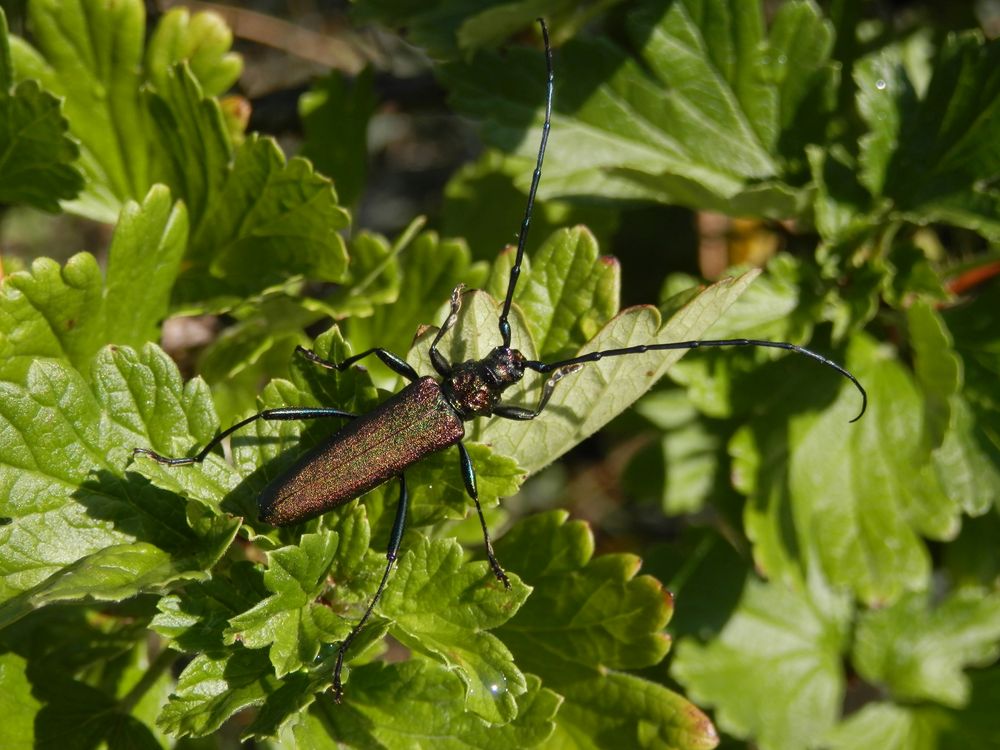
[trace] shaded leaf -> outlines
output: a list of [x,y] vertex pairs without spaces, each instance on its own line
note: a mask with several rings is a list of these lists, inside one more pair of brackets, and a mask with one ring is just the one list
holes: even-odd
[[73,200],[84,186],[82,176],[72,165],[79,153],[77,145],[67,134],[67,121],[61,116],[59,100],[41,89],[37,81],[24,81],[11,91],[12,72],[6,17],[0,9],[0,129],[0,202],[7,204],[25,203],[52,212],[59,210],[59,200]]
[[841,387],[833,406],[816,413],[814,399],[788,372],[789,360],[759,372],[756,386],[746,394],[757,402],[762,415],[736,433],[730,445],[737,488],[750,497],[744,517],[757,565],[770,577],[788,582],[816,560],[833,584],[850,588],[863,600],[872,604],[895,601],[904,591],[926,587],[930,560],[921,536],[950,539],[958,532],[958,508],[940,485],[930,461],[931,446],[923,413],[923,399],[908,373],[890,355],[865,336],[855,336],[847,351],[846,365],[869,391],[869,409],[861,420],[850,424],[859,396],[849,384]]
[[1000,195],[994,182],[1000,162],[993,146],[998,136],[997,113],[1000,100],[1000,44],[995,39],[986,43],[976,31],[947,37],[934,63],[933,73],[923,97],[919,97],[898,58],[898,50],[890,49],[861,62],[856,69],[859,109],[870,130],[861,142],[861,178],[875,196],[889,199],[894,209],[916,224],[937,221],[967,227],[991,236],[1000,234],[997,218]]
[[748,582],[739,606],[716,639],[704,645],[691,638],[680,641],[670,672],[699,704],[716,706],[716,719],[723,730],[739,738],[754,737],[762,748],[819,747],[822,735],[835,724],[843,698],[844,684],[841,654],[847,643],[850,609],[849,600],[815,583],[808,592],[791,590],[777,583]]
[[967,667],[990,665],[1000,653],[1000,598],[978,589],[963,589],[938,604],[932,604],[927,594],[915,594],[904,597],[891,607],[865,613],[860,620],[853,648],[853,662],[859,673],[870,682],[885,686],[893,697],[902,702],[930,701],[957,708],[966,706],[972,686],[964,672]]

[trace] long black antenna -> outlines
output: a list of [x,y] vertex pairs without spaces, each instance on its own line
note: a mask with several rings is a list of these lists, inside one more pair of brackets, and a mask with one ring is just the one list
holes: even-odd
[[793,351],[811,358],[835,370],[853,383],[862,396],[862,404],[860,412],[851,422],[857,421],[867,409],[867,393],[856,377],[843,367],[818,353],[790,343],[748,339],[727,339],[725,340],[706,340],[644,345],[595,352],[552,363],[545,363],[537,361],[528,361],[524,363],[525,367],[540,373],[547,373],[568,366],[598,361],[606,357],[645,353],[649,351],[672,350],[684,350],[712,347],[750,346],[774,348]]
[[519,234],[515,261],[510,273],[508,287],[502,312],[499,319],[499,327],[503,342],[503,347],[509,347],[511,343],[511,331],[508,319],[514,292],[520,272],[536,194],[540,180],[543,161],[550,129],[554,84],[554,78],[551,49],[548,32],[544,19],[538,18],[542,30],[547,68],[546,104],[542,135],[535,169],[533,174],[525,212]]

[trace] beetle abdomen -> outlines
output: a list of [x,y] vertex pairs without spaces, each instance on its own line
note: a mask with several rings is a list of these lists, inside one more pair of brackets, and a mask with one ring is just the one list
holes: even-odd
[[325,443],[318,446],[302,457],[290,470],[267,485],[259,498],[259,516],[261,521],[278,526],[292,524],[316,516],[357,497],[385,482],[424,457],[458,442],[464,437],[464,424],[443,396],[438,383],[433,378],[424,377],[408,386],[370,412],[351,421]]

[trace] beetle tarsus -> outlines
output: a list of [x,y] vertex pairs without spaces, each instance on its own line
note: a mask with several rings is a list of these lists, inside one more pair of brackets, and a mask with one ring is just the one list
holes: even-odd
[[164,456],[150,449],[144,448],[134,448],[131,455],[132,459],[139,455],[144,455],[149,457],[158,463],[169,466],[187,465],[197,463],[201,460],[199,456],[191,457],[172,458]]
[[511,585],[508,577],[494,555],[490,544],[490,548],[487,550],[489,563],[497,580],[501,582],[505,589],[509,590]]

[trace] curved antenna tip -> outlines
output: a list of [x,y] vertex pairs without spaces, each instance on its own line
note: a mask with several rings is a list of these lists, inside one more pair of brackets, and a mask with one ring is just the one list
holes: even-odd
[[850,378],[861,394],[862,398],[862,404],[859,413],[848,422],[851,423],[857,422],[865,414],[868,403],[868,397],[866,391],[856,379],[852,377]]

